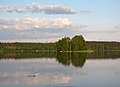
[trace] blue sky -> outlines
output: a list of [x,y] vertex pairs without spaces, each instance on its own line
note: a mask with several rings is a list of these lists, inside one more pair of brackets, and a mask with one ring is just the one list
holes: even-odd
[[103,41],[120,41],[119,33],[120,33],[120,5],[120,0],[69,0],[0,0],[0,41],[36,41],[34,42],[42,41],[40,42],[49,41],[55,41],[62,37],[67,36],[71,37],[75,35],[83,35],[87,41],[92,41],[98,40]]

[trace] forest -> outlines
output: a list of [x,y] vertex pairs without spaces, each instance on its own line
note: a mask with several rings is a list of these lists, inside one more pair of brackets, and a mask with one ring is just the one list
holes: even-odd
[[15,43],[0,43],[0,52],[35,52],[48,51],[55,51],[56,49],[56,44],[54,43],[22,43],[18,42],[20,43],[17,42]]
[[84,37],[81,35],[77,36],[79,35],[74,36],[74,37],[70,39],[69,37],[65,37],[61,39],[54,43],[39,43],[41,42],[36,43],[32,43],[26,42],[28,43],[18,42],[11,43],[9,42],[0,42],[0,52],[42,52],[40,51],[44,52],[49,51],[51,52],[52,51],[54,52],[59,51],[57,52],[62,51],[74,51],[87,50],[102,51],[120,51],[120,42],[115,42],[99,41],[85,41]]
[[116,50],[117,51],[118,50],[119,52],[120,48],[120,42],[114,42],[100,41],[86,41],[88,51],[89,49],[92,50],[97,50],[101,51],[99,50],[104,51],[109,50],[113,51]]

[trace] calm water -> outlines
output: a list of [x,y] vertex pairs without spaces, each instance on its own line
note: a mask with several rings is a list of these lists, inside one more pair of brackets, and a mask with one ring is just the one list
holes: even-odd
[[58,54],[54,53],[42,53],[44,54],[38,53],[8,53],[2,54],[1,52],[0,59],[0,87],[46,87],[120,87],[120,54],[118,53],[99,52],[95,53],[88,54],[78,53],[74,53],[70,54],[66,53],[63,54],[59,53]]

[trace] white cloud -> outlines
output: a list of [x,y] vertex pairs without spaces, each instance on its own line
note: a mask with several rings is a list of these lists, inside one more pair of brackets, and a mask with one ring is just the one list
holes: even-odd
[[9,42],[7,41],[14,42],[37,42],[41,41],[42,42],[49,41],[53,42],[64,36],[72,36],[80,32],[78,31],[85,27],[87,27],[82,25],[79,26],[72,23],[69,19],[65,18],[37,18],[28,17],[24,18],[0,18],[0,41],[5,42]]
[[13,12],[22,13],[26,13],[30,12],[33,13],[37,13],[52,14],[76,14],[77,12],[77,11],[69,7],[68,7],[61,5],[45,5],[38,3],[33,2],[31,5],[21,6],[0,6],[0,11]]
[[58,29],[63,28],[67,26],[71,25],[70,19],[69,21],[67,18],[34,18],[28,17],[26,18],[20,18],[22,19],[16,18],[11,18],[9,19],[5,18],[1,18],[0,21],[0,29],[12,29],[21,30],[36,29],[55,29],[60,28]]

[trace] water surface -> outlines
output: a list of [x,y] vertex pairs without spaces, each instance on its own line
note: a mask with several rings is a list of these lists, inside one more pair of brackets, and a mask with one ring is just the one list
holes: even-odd
[[[101,52],[103,53],[93,53],[89,54],[83,53],[71,53],[73,54],[67,53],[41,53],[17,53],[19,54],[13,53],[1,54],[0,59],[0,86],[3,87],[49,87],[120,87],[120,58],[119,53],[109,53],[105,53]],[[43,54],[45,54],[44,56],[40,56]]]

